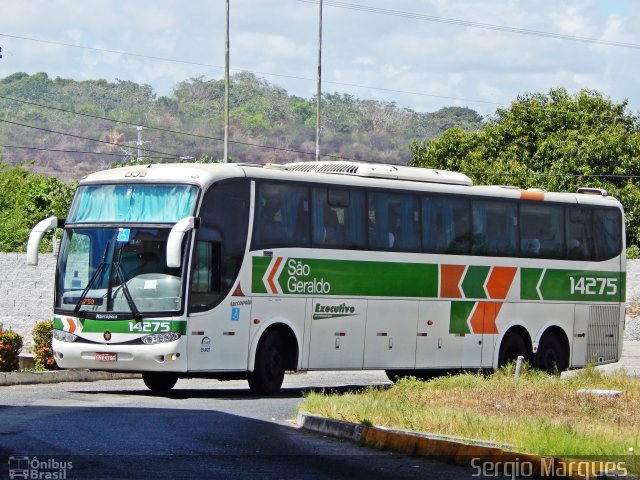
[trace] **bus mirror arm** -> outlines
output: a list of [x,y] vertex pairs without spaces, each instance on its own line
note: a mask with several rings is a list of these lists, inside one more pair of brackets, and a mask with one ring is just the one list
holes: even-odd
[[38,256],[41,240],[45,233],[58,227],[58,217],[52,216],[41,221],[33,228],[28,239],[27,250],[27,264],[35,266],[38,264]]
[[182,261],[182,242],[184,237],[187,232],[199,226],[200,220],[201,219],[190,216],[182,219],[175,224],[171,230],[168,238],[166,251],[167,265],[168,268],[177,268],[181,267]]

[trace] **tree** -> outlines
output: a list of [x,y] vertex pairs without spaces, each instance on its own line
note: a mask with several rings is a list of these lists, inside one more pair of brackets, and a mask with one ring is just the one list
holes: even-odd
[[603,188],[618,198],[625,207],[628,244],[640,245],[640,190],[637,186],[635,177],[640,175],[640,118],[627,111],[627,100],[616,104],[597,91],[583,90],[571,96],[564,88],[558,88],[546,93],[523,94],[507,108],[499,109],[481,131],[469,133],[458,128],[448,129],[439,139],[411,143],[412,165],[426,167],[454,170],[468,173],[476,183],[509,184],[524,188],[538,187],[553,191],[566,191],[575,192],[578,187],[585,186]]
[[[61,217],[65,217],[75,190],[75,186],[64,183],[53,177],[46,177],[42,175],[29,173],[24,167],[20,166],[9,168],[6,164],[0,163],[0,251],[10,252],[17,251],[24,251],[31,228],[40,220],[53,215]],[[51,241],[48,239],[43,242],[43,249],[51,249]]]

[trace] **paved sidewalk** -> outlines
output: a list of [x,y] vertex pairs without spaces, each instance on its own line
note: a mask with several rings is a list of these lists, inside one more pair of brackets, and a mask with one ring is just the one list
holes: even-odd
[[622,368],[631,376],[640,378],[640,341],[625,340],[623,344],[623,350],[621,360],[615,363],[595,367],[599,370],[608,373],[618,370]]

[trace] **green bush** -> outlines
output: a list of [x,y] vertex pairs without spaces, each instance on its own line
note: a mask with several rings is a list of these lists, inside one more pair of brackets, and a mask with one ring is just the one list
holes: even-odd
[[34,343],[34,350],[33,350],[35,365],[38,370],[51,370],[57,368],[53,359],[52,342],[53,321],[44,321],[36,324],[32,331],[32,335]]
[[22,347],[23,343],[22,337],[18,333],[11,331],[6,331],[0,330],[0,371],[6,372],[16,370],[19,368],[18,356]]

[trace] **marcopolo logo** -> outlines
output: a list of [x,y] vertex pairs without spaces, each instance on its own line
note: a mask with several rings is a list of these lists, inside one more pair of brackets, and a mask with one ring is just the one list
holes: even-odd
[[71,461],[60,461],[52,458],[40,459],[38,457],[18,456],[10,456],[8,461],[9,467],[9,479],[58,480],[64,480],[68,478],[68,470],[72,470],[73,466]]
[[343,303],[338,305],[323,305],[320,303],[316,303],[313,316],[313,320],[316,320],[345,317],[358,315],[354,306]]

